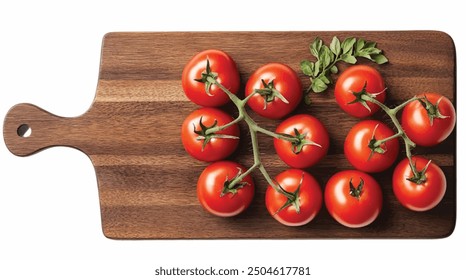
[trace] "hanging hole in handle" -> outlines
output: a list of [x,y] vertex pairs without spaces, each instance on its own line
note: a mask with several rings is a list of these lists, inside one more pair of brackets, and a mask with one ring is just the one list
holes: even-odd
[[21,124],[17,129],[17,135],[24,138],[30,137],[32,133],[32,131],[31,127],[27,124]]

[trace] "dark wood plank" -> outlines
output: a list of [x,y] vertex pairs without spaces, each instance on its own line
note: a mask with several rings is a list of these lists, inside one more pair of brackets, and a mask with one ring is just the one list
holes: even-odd
[[[370,226],[360,229],[348,229],[333,221],[324,207],[314,222],[299,228],[284,227],[269,216],[264,205],[265,181],[257,171],[253,173],[257,186],[257,191],[252,205],[246,212],[237,217],[225,219],[211,216],[202,209],[197,200],[195,187],[198,175],[207,164],[190,158],[184,151],[179,138],[180,126],[185,116],[198,107],[186,100],[181,88],[180,77],[185,63],[198,51],[210,48],[219,48],[229,53],[237,62],[243,84],[256,68],[270,61],[286,63],[299,73],[304,85],[308,85],[307,78],[299,72],[299,61],[310,58],[308,44],[318,35],[328,43],[335,34],[341,38],[355,36],[378,42],[391,62],[386,65],[376,66],[384,76],[389,90],[388,104],[395,104],[416,94],[426,91],[440,92],[456,104],[456,68],[455,47],[450,37],[444,33],[431,31],[372,32],[237,32],[175,33],[110,33],[104,37],[98,86],[94,103],[88,112],[77,118],[64,118],[52,115],[30,104],[20,104],[10,110],[4,122],[4,137],[8,148],[16,155],[27,156],[50,146],[63,145],[80,149],[89,156],[95,167],[100,197],[103,233],[110,238],[312,238],[438,238],[448,236],[453,231],[456,220],[456,132],[435,148],[416,148],[415,154],[425,154],[439,164],[447,175],[448,185],[447,193],[439,206],[425,213],[417,213],[404,209],[396,200],[391,190],[391,178],[392,168],[375,176],[382,186],[384,198],[384,206],[380,217]],[[328,156],[317,165],[307,170],[317,178],[323,188],[328,178],[337,171],[352,168],[344,157],[342,147],[347,131],[360,120],[348,116],[336,106],[331,89],[326,95],[315,95],[311,107],[300,106],[297,112],[314,114],[327,126],[332,141]],[[260,135],[260,148],[269,173],[275,175],[287,168],[274,153],[271,138]],[[230,158],[247,166],[253,164],[249,138],[242,137],[240,149]],[[32,129],[31,137],[18,137],[16,130],[20,124],[28,124]],[[254,116],[260,125],[272,129],[279,123]],[[235,109],[226,105],[225,110],[235,115]],[[241,125],[242,135],[247,135],[247,128]],[[380,112],[375,118],[386,120]]]

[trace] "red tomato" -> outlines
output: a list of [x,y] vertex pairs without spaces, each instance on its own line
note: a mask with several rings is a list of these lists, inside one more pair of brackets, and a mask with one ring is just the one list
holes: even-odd
[[237,176],[239,172],[243,173],[247,170],[243,166],[237,163],[229,161],[219,161],[207,166],[201,174],[198,180],[197,187],[197,196],[202,206],[209,212],[217,216],[224,217],[229,217],[237,215],[246,210],[251,203],[254,195],[254,183],[252,177],[249,175],[245,176],[235,190],[226,190],[226,185],[230,182]]
[[221,84],[230,91],[235,94],[236,94],[240,86],[240,77],[235,63],[231,57],[223,51],[217,50],[205,50],[195,55],[185,66],[182,73],[182,87],[187,97],[193,102],[201,106],[212,107],[216,107],[224,105],[230,100],[227,94],[222,91],[219,87],[214,84],[208,86],[209,90],[209,95],[206,91],[206,83],[198,81],[197,80],[202,79],[203,75],[208,72],[206,69],[207,65],[207,61],[209,61],[210,70],[215,80]]
[[[302,97],[302,86],[299,78],[295,71],[286,65],[278,63],[270,63],[261,67],[254,72],[249,79],[246,85],[245,91],[245,95],[248,96],[258,90],[264,92],[261,94],[257,93],[247,101],[248,105],[258,114],[264,117],[272,119],[280,119],[293,111],[301,101]],[[276,91],[278,91],[288,103],[288,104],[281,100],[277,95]]]
[[348,68],[339,76],[336,83],[334,92],[337,104],[348,114],[355,117],[362,118],[370,116],[379,110],[379,106],[371,102],[366,102],[370,110],[365,107],[359,102],[351,103],[357,98],[354,93],[361,92],[365,86],[366,92],[370,94],[376,94],[376,99],[382,103],[385,101],[386,96],[384,80],[379,72],[375,68],[364,65],[356,65]]
[[[319,162],[327,153],[329,146],[329,138],[327,130],[321,122],[316,118],[310,115],[304,114],[295,115],[283,121],[276,129],[276,133],[283,134],[287,134],[291,136],[297,136],[302,139],[295,143],[285,140],[274,138],[274,146],[277,154],[286,164],[294,168],[307,168]],[[310,141],[311,141],[319,145],[305,143]]]
[[200,123],[202,118],[202,124],[207,128],[212,127],[217,121],[217,126],[221,126],[231,122],[233,118],[221,110],[213,108],[202,108],[192,112],[184,121],[181,128],[181,136],[183,145],[186,151],[193,157],[199,160],[210,162],[224,159],[233,153],[236,149],[239,143],[239,139],[225,138],[226,137],[239,137],[240,131],[238,125],[236,124],[230,126],[213,134],[203,136]]
[[[396,167],[393,174],[392,183],[393,190],[396,197],[403,206],[414,211],[426,211],[436,207],[442,199],[446,191],[447,184],[445,175],[438,165],[432,162],[431,161],[424,173],[426,181],[418,183],[407,180],[413,177],[413,173],[410,167],[408,159],[406,158],[399,163]],[[429,161],[425,158],[417,156],[411,157],[417,171],[421,171],[425,168]]]
[[372,120],[366,120],[358,123],[352,127],[347,136],[344,143],[344,153],[349,162],[357,169],[366,172],[380,172],[387,169],[394,163],[398,156],[399,150],[399,142],[397,137],[382,144],[378,147],[374,147],[374,141],[384,139],[395,134],[390,128],[380,121]]
[[[418,145],[425,146],[433,146],[438,144],[444,140],[450,135],[454,128],[456,119],[455,108],[448,98],[436,93],[427,93],[418,95],[418,97],[426,97],[430,104],[430,113],[425,107],[427,102],[420,100],[410,102],[403,110],[401,118],[402,126],[409,138]],[[435,117],[439,112],[441,116],[445,116],[443,118]],[[432,122],[429,116],[432,115]]]
[[382,208],[382,192],[380,186],[374,178],[363,172],[355,170],[346,170],[334,174],[329,180],[326,185],[324,196],[327,209],[331,216],[342,225],[352,228],[357,228],[366,226],[372,223],[378,216]]
[[282,209],[281,209],[288,201],[286,196],[276,191],[273,187],[269,185],[266,191],[266,207],[268,211],[276,220],[285,225],[290,226],[299,226],[307,224],[315,218],[321,208],[322,202],[322,192],[318,183],[312,175],[304,171],[297,169],[289,169],[276,176],[275,181],[278,184],[286,191],[292,193],[296,192],[300,185],[300,188],[297,194],[297,200],[299,204],[299,214],[295,205],[291,204]]

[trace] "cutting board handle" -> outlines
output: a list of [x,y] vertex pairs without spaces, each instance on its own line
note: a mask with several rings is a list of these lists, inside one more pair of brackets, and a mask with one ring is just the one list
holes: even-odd
[[[49,147],[56,146],[69,146],[72,138],[73,130],[72,120],[75,118],[65,118],[54,115],[32,104],[19,104],[12,107],[7,114],[4,121],[3,133],[5,143],[8,149],[14,154],[20,156],[27,156]],[[59,143],[56,142],[59,138]]]

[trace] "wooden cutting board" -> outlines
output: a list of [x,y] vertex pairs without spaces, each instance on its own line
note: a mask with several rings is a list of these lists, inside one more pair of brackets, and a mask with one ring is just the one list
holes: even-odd
[[[299,71],[299,62],[304,59],[312,59],[308,47],[317,35],[328,44],[335,35],[342,40],[350,35],[377,42],[391,63],[378,66],[363,59],[359,62],[376,66],[385,78],[388,89],[388,104],[393,105],[424,91],[440,92],[456,104],[456,63],[454,42],[446,33],[430,31],[411,31],[407,32],[216,32],[194,33],[109,33],[104,37],[98,84],[94,102],[89,110],[79,117],[71,118],[58,117],[31,104],[17,104],[7,114],[4,124],[4,138],[7,146],[12,153],[19,156],[27,156],[51,146],[61,145],[77,148],[89,156],[95,168],[99,192],[103,232],[107,237],[121,239],[188,238],[433,238],[447,237],[454,230],[456,218],[456,131],[442,144],[430,149],[416,148],[414,153],[425,155],[440,165],[448,180],[447,192],[441,203],[431,211],[419,213],[404,209],[396,200],[391,189],[391,174],[393,169],[374,175],[382,186],[384,198],[383,211],[377,220],[368,227],[357,229],[346,228],[332,220],[324,206],[314,221],[305,226],[297,228],[283,226],[270,217],[265,208],[264,195],[267,184],[258,171],[253,173],[257,188],[253,204],[245,213],[233,218],[219,218],[206,213],[199,204],[196,195],[196,184],[198,176],[207,164],[193,159],[186,154],[180,141],[180,126],[186,116],[198,107],[186,99],[181,86],[181,72],[188,60],[199,51],[212,48],[222,49],[231,55],[238,65],[243,86],[252,72],[267,62],[281,62],[287,64],[298,72],[306,89],[310,81]],[[337,171],[351,168],[343,154],[343,143],[347,132],[358,120],[345,114],[335,103],[332,90],[325,94],[314,95],[312,107],[301,106],[298,110],[318,117],[328,128],[331,139],[331,146],[328,156],[316,166],[307,170],[318,179],[323,189],[328,178]],[[272,139],[261,135],[259,139],[261,152],[269,173],[274,176],[287,168],[274,153]],[[231,159],[247,166],[252,165],[252,155],[248,136],[242,138],[239,150]],[[273,130],[278,123],[253,115],[260,125]],[[18,136],[25,124],[33,130],[29,137]],[[228,106],[224,109],[235,115],[234,107]],[[381,113],[373,118],[388,120]],[[247,135],[246,127],[242,125],[242,135]],[[340,65],[340,71],[347,66]]]

